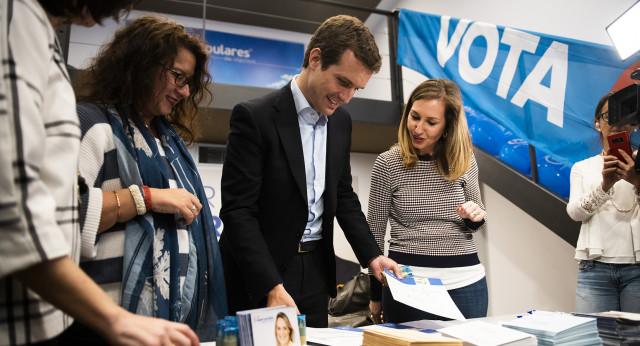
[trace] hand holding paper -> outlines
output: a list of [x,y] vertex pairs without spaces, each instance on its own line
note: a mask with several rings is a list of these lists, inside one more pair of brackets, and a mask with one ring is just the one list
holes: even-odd
[[382,280],[382,276],[383,270],[390,270],[394,272],[397,278],[402,278],[402,272],[400,268],[397,263],[393,260],[385,256],[381,255],[372,260],[369,264],[369,268],[373,271],[373,275],[380,281],[384,283]]

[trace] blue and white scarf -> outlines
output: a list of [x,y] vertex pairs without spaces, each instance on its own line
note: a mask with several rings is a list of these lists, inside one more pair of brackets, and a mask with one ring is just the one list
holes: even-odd
[[[154,317],[185,323],[191,327],[202,341],[215,340],[216,320],[227,315],[227,304],[222,263],[211,213],[198,171],[183,141],[167,120],[161,116],[155,117],[153,123],[162,144],[166,158],[159,154],[155,138],[147,131],[139,131],[144,125],[139,117],[128,117],[128,113],[110,105],[107,110],[115,142],[120,176],[123,186],[136,185],[162,189],[169,188],[169,178],[167,174],[167,161],[173,171],[178,187],[183,188],[197,197],[202,203],[202,208],[197,218],[187,228],[190,238],[189,264],[182,291],[180,291],[180,265],[177,234],[176,215],[151,212],[138,216],[126,223],[122,289],[122,306],[130,312],[148,314]],[[148,313],[138,307],[145,285],[152,288],[153,305]]]

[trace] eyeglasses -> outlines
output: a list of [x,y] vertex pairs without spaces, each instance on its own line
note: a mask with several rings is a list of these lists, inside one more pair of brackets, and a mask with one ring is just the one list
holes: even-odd
[[[618,125],[618,127],[629,128],[633,128],[632,132],[636,132],[638,130],[639,124],[637,123],[629,123],[622,125]],[[608,125],[609,117],[608,111],[605,111],[598,116],[598,118],[604,120]]]
[[604,120],[606,121],[610,120],[609,119],[608,111],[604,112],[599,115],[599,118]]
[[190,78],[186,76],[186,75],[175,70],[163,64],[159,64],[167,70],[173,75],[175,84],[179,87],[181,88],[187,85],[188,85],[191,92],[194,88],[194,81]]

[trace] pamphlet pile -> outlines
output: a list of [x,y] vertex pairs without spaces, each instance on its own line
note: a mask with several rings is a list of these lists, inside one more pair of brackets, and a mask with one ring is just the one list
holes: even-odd
[[417,330],[409,329],[401,329],[403,330],[383,327],[379,327],[377,328],[365,329],[363,339],[362,346],[398,346],[421,345],[447,345],[457,345],[462,346],[463,344],[461,340],[444,336],[437,333],[425,333]]
[[600,336],[603,341],[603,345],[607,346],[612,345],[640,345],[640,314],[615,311],[606,312],[591,314],[580,314],[574,313],[575,316],[593,317],[597,319],[597,325]]
[[558,312],[536,311],[532,313],[503,324],[504,327],[510,328],[534,335],[538,338],[538,345],[580,345],[584,346],[593,345],[602,345],[602,341],[599,336],[595,318],[581,317]]

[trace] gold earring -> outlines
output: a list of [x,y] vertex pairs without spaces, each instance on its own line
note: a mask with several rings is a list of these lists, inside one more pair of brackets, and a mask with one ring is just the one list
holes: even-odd
[[443,133],[443,137],[445,137],[446,138],[448,134],[449,133],[445,132]]

